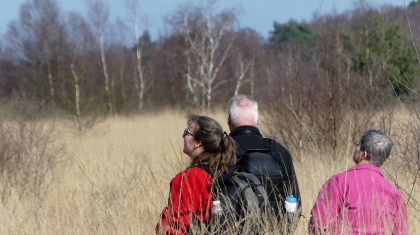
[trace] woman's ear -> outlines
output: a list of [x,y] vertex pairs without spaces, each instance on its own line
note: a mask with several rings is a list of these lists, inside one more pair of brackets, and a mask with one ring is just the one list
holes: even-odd
[[195,148],[198,148],[202,146],[202,142],[200,141],[196,141],[194,144]]

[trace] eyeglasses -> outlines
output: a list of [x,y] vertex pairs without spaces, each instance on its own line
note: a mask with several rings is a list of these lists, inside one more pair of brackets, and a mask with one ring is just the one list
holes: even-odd
[[186,128],[183,133],[182,137],[184,138],[186,135],[190,135],[194,137],[194,134],[189,131],[188,128]]

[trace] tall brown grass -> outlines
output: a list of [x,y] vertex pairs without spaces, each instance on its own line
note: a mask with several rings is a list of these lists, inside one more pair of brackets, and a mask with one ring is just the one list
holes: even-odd
[[[0,234],[153,234],[155,226],[159,219],[159,214],[167,202],[170,179],[179,171],[185,168],[189,161],[188,157],[182,153],[182,131],[186,125],[185,114],[176,112],[166,111],[158,114],[150,114],[134,117],[113,117],[99,122],[90,129],[83,132],[78,131],[75,124],[67,120],[56,120],[54,144],[65,148],[60,155],[60,160],[49,176],[48,187],[42,187],[44,197],[38,206],[34,203],[33,194],[22,194],[16,185],[11,185],[5,176],[0,179]],[[298,223],[296,234],[307,234],[307,225],[310,215],[310,210],[321,186],[330,176],[353,165],[351,158],[352,150],[346,146],[342,150],[345,154],[336,160],[326,157],[327,153],[311,149],[302,149],[299,153],[291,152],[295,157],[295,166],[303,200],[303,216]],[[384,170],[388,178],[403,188],[406,199],[410,195],[409,212],[410,234],[420,234],[420,189],[418,180],[413,189],[413,179],[411,174],[395,170],[396,164],[404,160],[398,152],[394,152],[392,156],[393,160],[385,163]],[[210,115],[220,122],[226,130],[225,116],[221,111]]]

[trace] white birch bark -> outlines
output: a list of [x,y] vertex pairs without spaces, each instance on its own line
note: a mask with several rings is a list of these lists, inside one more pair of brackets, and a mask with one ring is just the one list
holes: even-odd
[[137,68],[137,72],[139,83],[138,90],[137,88],[138,104],[138,110],[142,110],[144,106],[144,103],[143,98],[144,100],[145,82],[144,75],[142,65],[142,54],[139,39],[138,26],[135,20],[134,22],[134,27],[136,42],[136,50]]
[[[206,20],[204,29],[200,32],[195,32],[195,39],[191,35],[190,22],[189,24],[188,15],[184,15],[184,25],[186,32],[186,43],[188,47],[187,56],[188,66],[186,80],[188,90],[193,98],[195,104],[201,103],[201,108],[204,109],[210,110],[212,106],[212,101],[214,89],[217,85],[216,82],[219,72],[230,52],[234,40],[229,40],[220,56],[215,53],[220,52],[220,44],[222,39],[225,35],[225,31],[228,26],[232,24],[232,20],[226,20],[216,28],[213,25],[213,18],[211,8],[211,3],[207,1],[208,3],[203,14]],[[200,38],[196,36],[200,34]],[[197,99],[198,96],[200,100]]]
[[136,48],[136,67],[137,73],[134,79],[136,93],[137,99],[137,106],[138,110],[142,110],[144,107],[144,98],[146,87],[146,83],[147,81],[144,75],[144,69],[142,63],[143,52],[140,43],[139,38],[140,40],[139,25],[138,20],[139,16],[139,12],[138,10],[139,4],[138,0],[127,0],[127,11],[132,21],[133,25],[134,33],[134,37]]
[[93,24],[96,29],[99,42],[101,62],[103,71],[105,91],[106,98],[107,110],[109,114],[113,114],[114,112],[113,108],[112,93],[110,86],[111,83],[110,80],[111,79],[108,72],[106,57],[105,50],[105,28],[106,22],[108,18],[108,9],[104,2],[100,0],[90,0],[90,13],[92,16]]
[[54,103],[55,99],[55,92],[53,78],[50,66],[49,58],[47,58],[47,64],[48,80],[50,90],[50,94],[51,98],[53,101]]
[[80,93],[79,82],[79,78],[76,73],[74,64],[72,62],[71,65],[71,70],[75,83],[74,82],[75,94],[75,103],[76,117],[78,125],[78,129],[81,130],[80,115],[81,115],[80,106]]
[[107,100],[107,108],[109,113],[112,114],[113,114],[112,96],[111,94],[110,83],[110,79],[108,73],[106,58],[105,53],[104,33],[102,31],[99,36],[100,47],[101,59],[103,71],[105,85],[105,89]]
[[[235,88],[234,96],[235,94],[235,96],[239,94],[239,91],[242,84],[246,82],[245,78],[245,74],[246,75],[251,68],[253,72],[254,62],[254,58],[248,63],[245,66],[245,62],[243,60],[242,56],[240,56],[239,63],[239,69],[240,71]],[[250,80],[251,84],[251,95],[253,95],[253,80],[254,79]]]

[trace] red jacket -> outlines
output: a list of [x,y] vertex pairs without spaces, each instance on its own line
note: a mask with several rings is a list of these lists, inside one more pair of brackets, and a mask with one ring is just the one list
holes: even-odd
[[168,206],[162,211],[160,224],[160,230],[170,234],[178,234],[180,235],[185,234],[189,227],[192,218],[196,217],[202,221],[207,222],[211,221],[211,210],[212,202],[211,187],[212,177],[203,169],[196,167],[191,167],[182,172],[178,173],[171,181],[170,186],[170,193],[168,201]]

